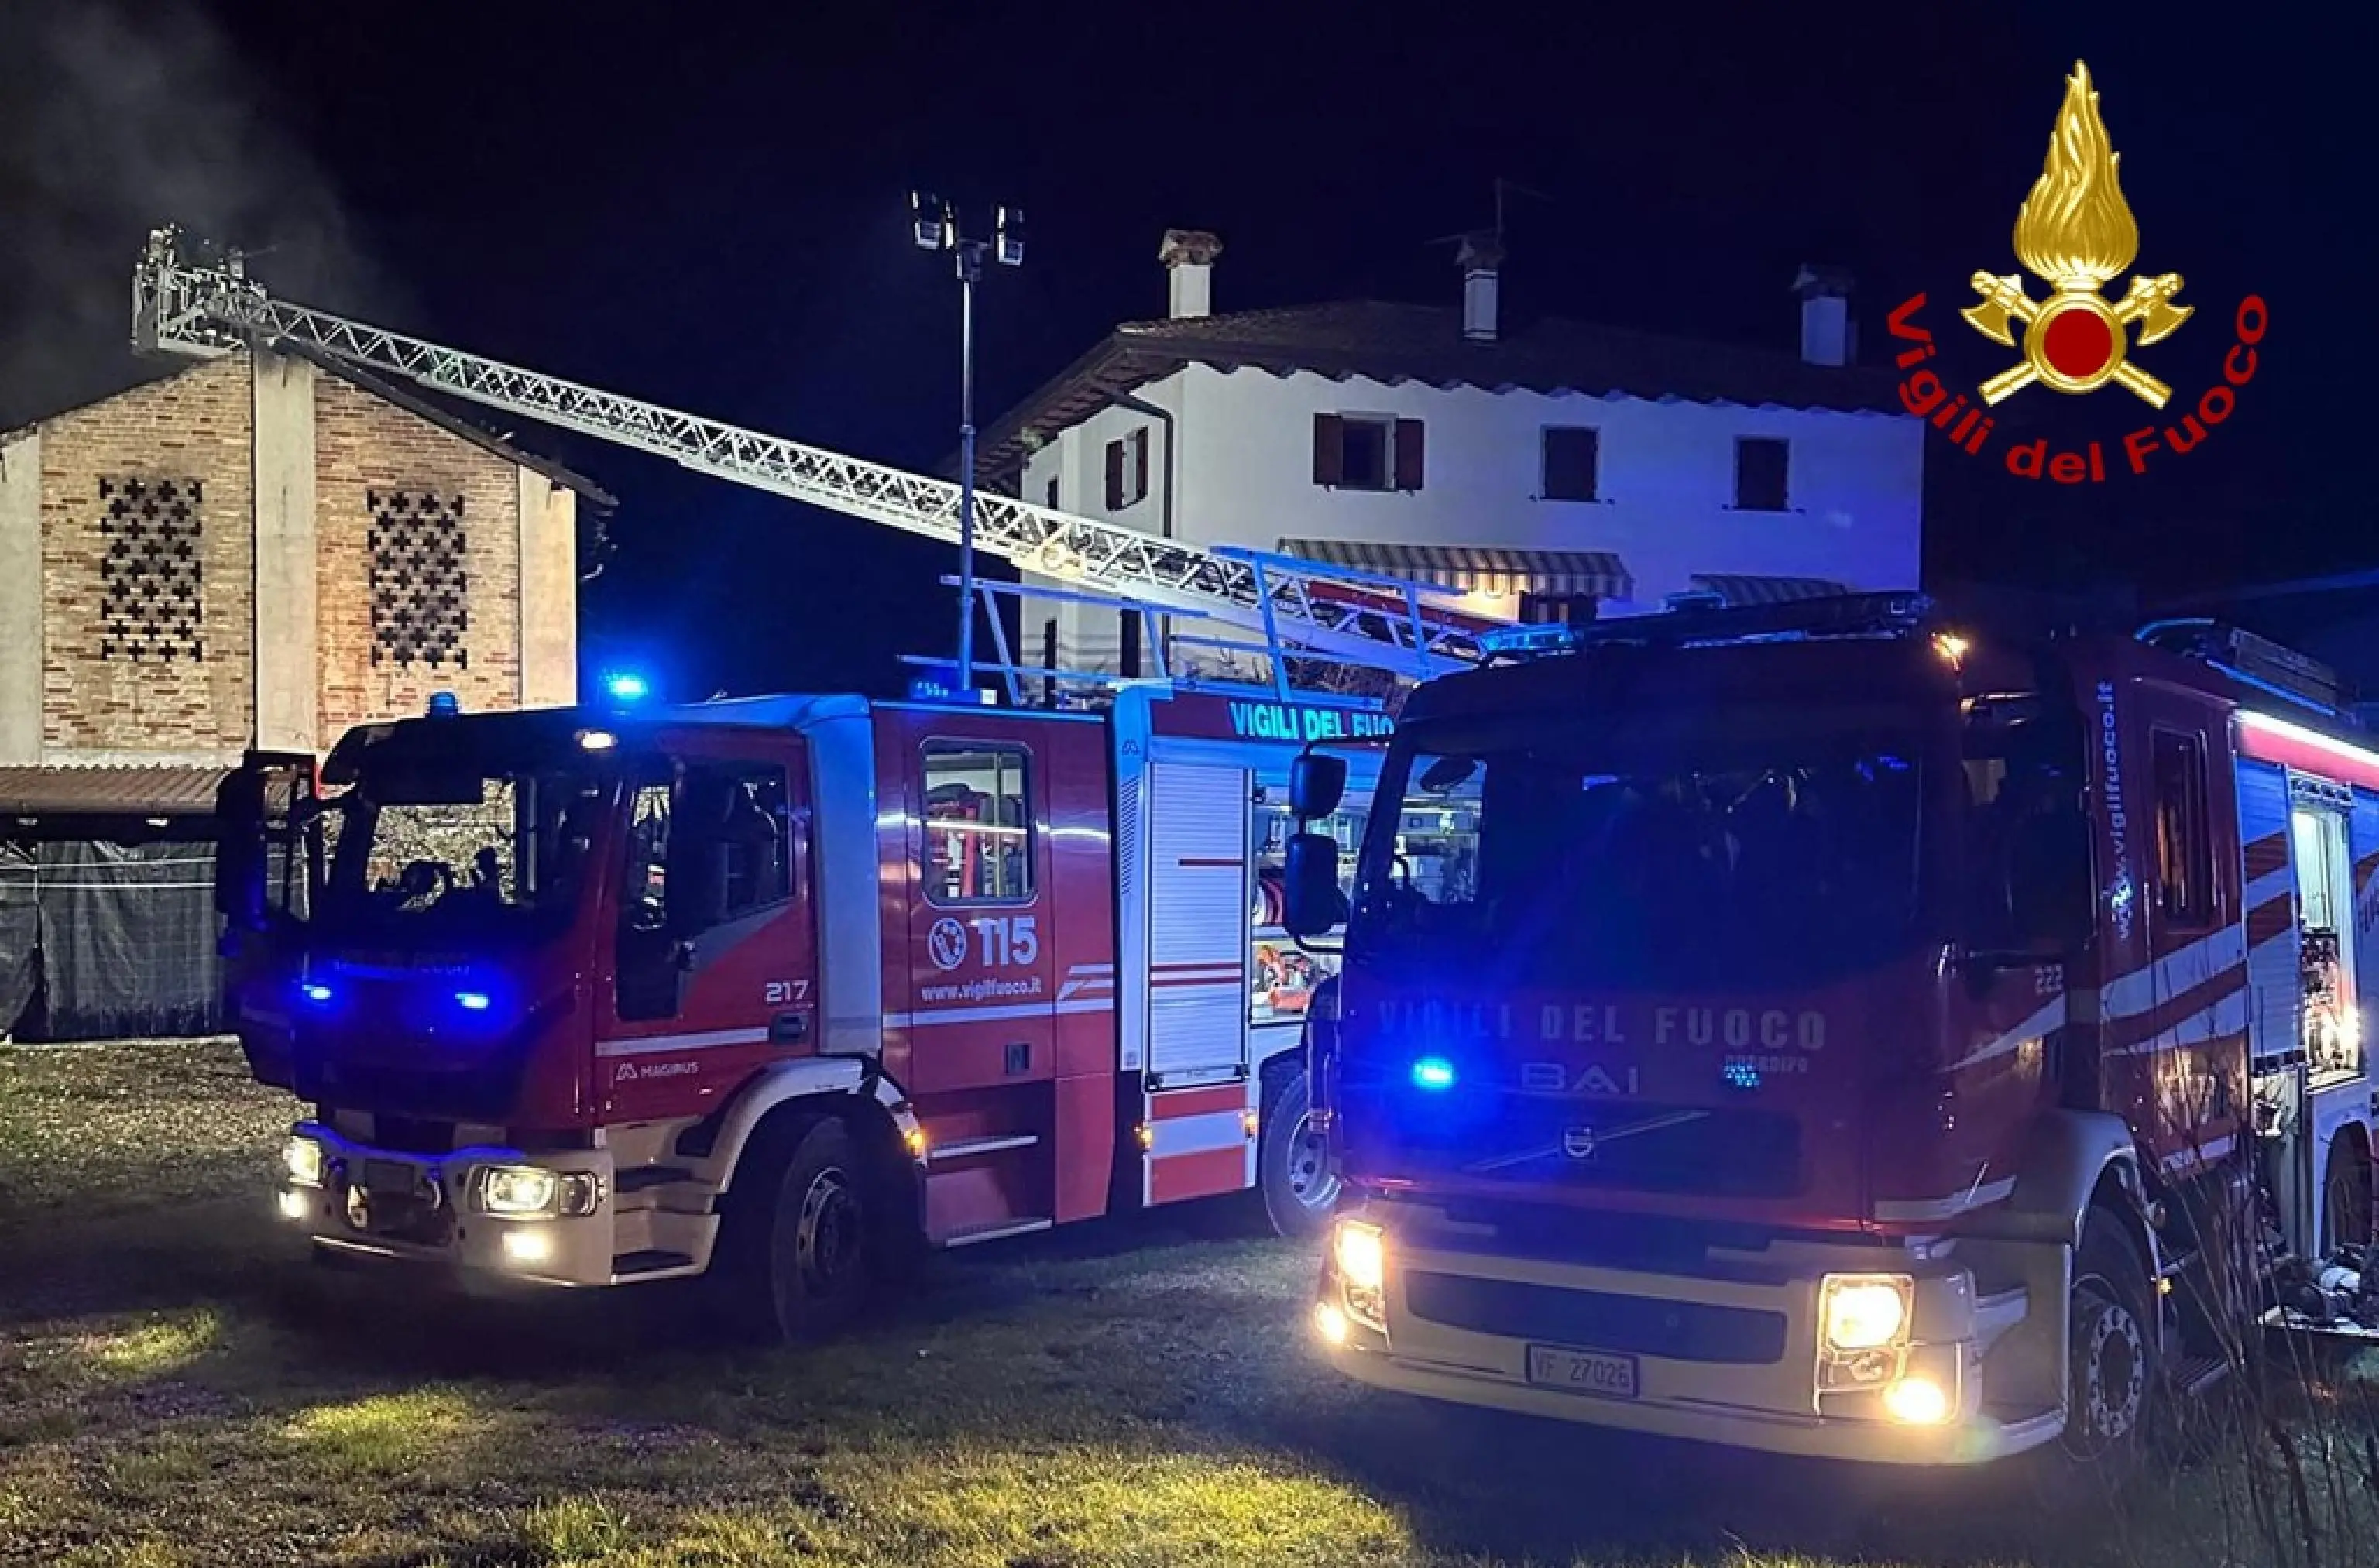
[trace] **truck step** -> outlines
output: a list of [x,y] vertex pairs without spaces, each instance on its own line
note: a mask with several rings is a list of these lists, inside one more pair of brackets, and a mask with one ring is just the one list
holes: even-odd
[[1000,1221],[959,1231],[943,1239],[940,1244],[944,1248],[953,1248],[1029,1234],[1054,1228],[1055,1221],[1049,1218]]
[[2216,1356],[2185,1356],[2173,1358],[2169,1370],[2169,1380],[2175,1390],[2184,1397],[2194,1399],[2202,1396],[2221,1383],[2231,1371],[2230,1362],[2225,1357]]
[[1040,1141],[1039,1135],[1031,1133],[977,1137],[937,1145],[928,1142],[926,1159],[929,1164],[959,1160],[969,1157],[1034,1146]]
[[694,1260],[690,1255],[651,1248],[615,1257],[611,1267],[614,1279],[622,1279],[692,1267]]

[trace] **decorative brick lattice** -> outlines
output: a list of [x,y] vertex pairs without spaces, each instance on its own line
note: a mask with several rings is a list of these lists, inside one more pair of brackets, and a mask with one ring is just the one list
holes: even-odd
[[373,625],[372,663],[467,668],[469,624],[463,496],[396,490],[368,492],[370,578]]
[[201,484],[198,479],[104,477],[99,480],[103,543],[100,657],[140,662],[204,659],[201,537]]

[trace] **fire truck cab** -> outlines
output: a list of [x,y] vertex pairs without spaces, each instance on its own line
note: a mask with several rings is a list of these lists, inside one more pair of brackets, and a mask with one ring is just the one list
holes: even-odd
[[1390,727],[1377,707],[1278,700],[1124,682],[1103,711],[1071,713],[799,695],[657,709],[453,713],[359,727],[320,764],[260,757],[225,789],[220,874],[235,1027],[256,1076],[309,1103],[288,1141],[280,1209],[322,1251],[579,1286],[718,1273],[743,1305],[791,1334],[828,1330],[920,1244],[955,1248],[1133,1208],[1261,1188],[1277,1225],[1317,1231],[1334,1197],[1306,1122],[1299,1022],[1324,971],[1277,928],[1288,761],[1312,739],[1368,744]]
[[[1362,849],[1333,1024],[1316,1032],[1313,1074],[1342,1200],[1312,1317],[1328,1358],[1359,1381],[1439,1398],[1757,1449],[1890,1463],[1953,1465],[2037,1449],[2101,1473],[2132,1465],[2157,1417],[2218,1379],[2267,1321],[2379,1324],[2361,1265],[2372,1235],[2373,1096],[2360,1019],[2379,978],[2379,747],[2346,717],[2325,671],[2266,643],[2204,622],[2024,644],[1952,626],[1916,596],[1871,596],[1747,610],[1679,610],[1587,628],[1521,629],[1496,642],[1509,658],[1421,686],[1403,709]],[[1293,841],[1289,923],[1319,933],[1327,842]],[[1335,806],[1330,767],[1307,768],[1298,808]]]

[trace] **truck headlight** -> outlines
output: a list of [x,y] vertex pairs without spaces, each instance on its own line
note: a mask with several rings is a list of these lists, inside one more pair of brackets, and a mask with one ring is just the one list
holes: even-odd
[[1821,1288],[1821,1330],[1825,1345],[1837,1353],[1854,1353],[1879,1349],[1903,1343],[1908,1333],[1914,1281],[1904,1275],[1827,1275]]
[[295,1185],[305,1187],[320,1187],[323,1183],[327,1161],[324,1146],[317,1139],[293,1134],[284,1143],[283,1161],[289,1181]]
[[1378,1226],[1350,1221],[1338,1224],[1333,1247],[1341,1280],[1348,1289],[1369,1293],[1382,1291],[1384,1282],[1384,1234]]
[[478,1167],[474,1183],[474,1205],[480,1212],[506,1218],[579,1217],[594,1213],[599,1200],[599,1179],[592,1173],[564,1173],[531,1166],[497,1165]]

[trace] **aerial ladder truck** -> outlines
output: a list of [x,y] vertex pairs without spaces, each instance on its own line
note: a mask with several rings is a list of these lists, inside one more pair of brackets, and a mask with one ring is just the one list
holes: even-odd
[[[1250,550],[1207,549],[998,495],[977,496],[976,543],[1069,594],[1229,633],[1187,641],[1268,670],[1269,681],[1121,680],[1069,710],[1021,706],[1029,685],[1075,678],[998,657],[1009,706],[804,694],[671,706],[427,715],[357,727],[320,759],[254,756],[223,792],[218,876],[233,1021],[255,1076],[308,1106],[286,1141],[279,1208],[320,1255],[586,1287],[707,1275],[734,1311],[792,1337],[830,1333],[920,1249],[989,1241],[1117,1212],[1256,1188],[1280,1230],[1318,1232],[1336,1196],[1309,1116],[1300,1027],[1328,964],[1284,929],[1278,868],[1292,826],[1285,792],[1291,762],[1312,741],[1345,743],[1360,775],[1394,724],[1379,702],[1309,695],[1292,672],[1339,664],[1419,680],[1469,664],[1490,625],[1429,587]],[[132,289],[138,348],[200,357],[249,348],[312,355],[660,456],[695,471],[950,543],[961,531],[958,486],[649,404],[274,298],[233,258],[197,265],[169,229],[151,235]],[[1349,846],[1362,828],[1353,809],[1334,819]]]

